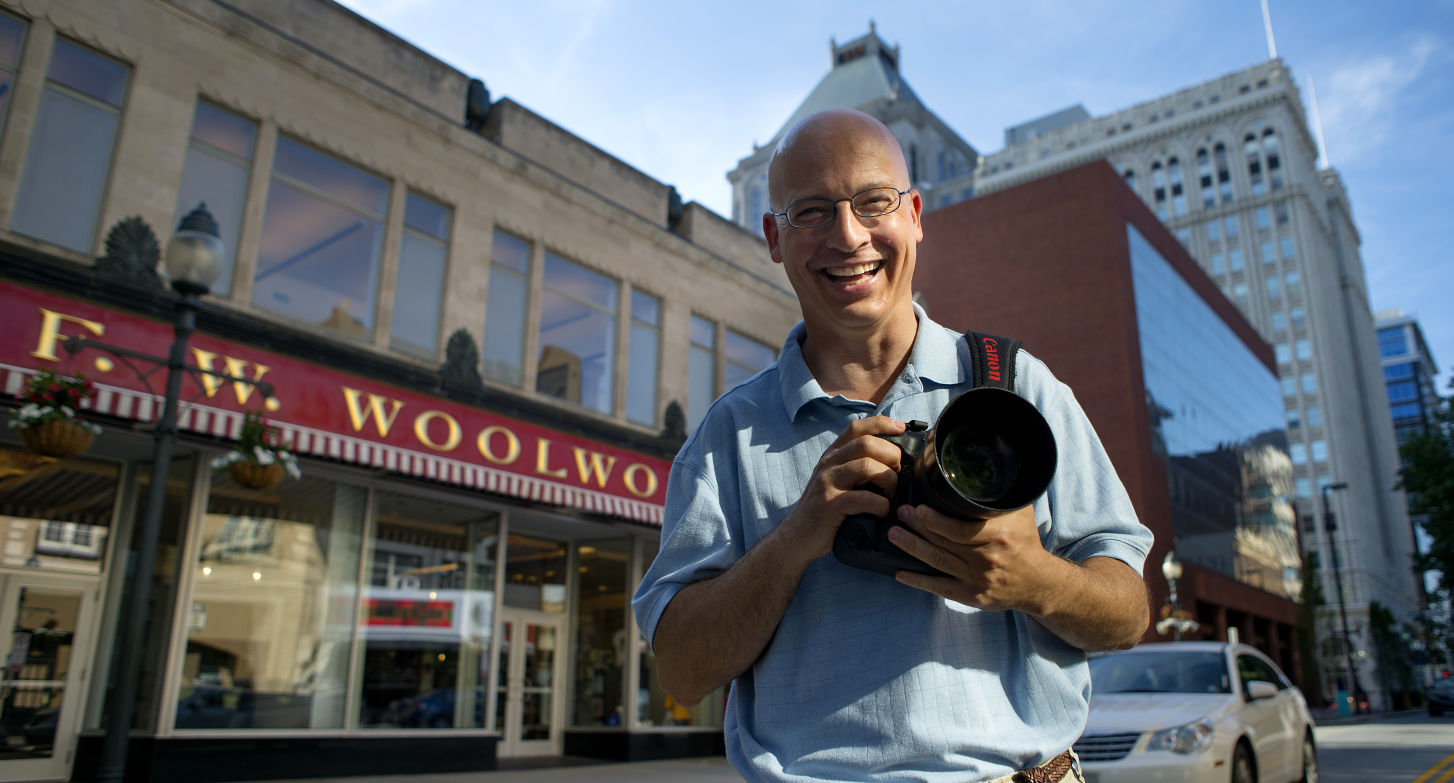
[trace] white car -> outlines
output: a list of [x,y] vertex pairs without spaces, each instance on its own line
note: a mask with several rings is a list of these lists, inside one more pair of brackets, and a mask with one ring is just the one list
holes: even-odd
[[1088,783],[1128,783],[1172,781],[1234,783],[1286,783],[1290,781],[1317,782],[1318,773],[1312,721],[1302,694],[1266,655],[1246,644],[1215,642],[1178,642],[1141,645],[1130,650],[1095,656],[1090,661],[1092,692],[1087,729],[1073,747],[1081,760]]

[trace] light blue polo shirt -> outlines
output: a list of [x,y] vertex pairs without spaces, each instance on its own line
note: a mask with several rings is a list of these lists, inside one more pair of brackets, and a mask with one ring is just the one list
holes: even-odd
[[[725,718],[726,755],[748,781],[984,781],[1044,762],[1069,747],[1084,729],[1090,686],[1085,654],[1022,613],[973,609],[899,584],[891,577],[848,567],[828,555],[810,564],[771,642],[752,668],[733,682]],[[933,324],[918,307],[919,331],[907,365],[880,405],[824,394],[802,358],[803,324],[790,333],[777,363],[717,399],[677,456],[670,475],[660,551],[633,599],[634,613],[648,641],[653,639],[662,612],[681,587],[723,572],[783,520],[797,501],[821,455],[852,420],[874,414],[933,422],[951,398],[970,386],[968,348],[962,335]],[[1018,354],[1016,390],[1047,417],[1056,438],[1060,461],[1051,488],[1034,506],[1046,550],[1073,561],[1108,555],[1141,570],[1153,539],[1136,514],[1093,429],[1067,386],[1055,379],[1043,363],[1023,351]]]

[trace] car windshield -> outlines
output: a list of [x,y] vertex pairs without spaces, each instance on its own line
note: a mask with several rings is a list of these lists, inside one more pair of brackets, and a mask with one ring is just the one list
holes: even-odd
[[1114,653],[1092,658],[1089,663],[1093,690],[1096,694],[1131,693],[1190,693],[1213,694],[1230,693],[1230,681],[1223,655],[1217,652],[1199,652],[1159,651]]

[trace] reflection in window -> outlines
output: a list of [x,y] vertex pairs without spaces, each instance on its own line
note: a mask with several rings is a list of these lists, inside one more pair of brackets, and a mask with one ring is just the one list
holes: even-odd
[[1306,338],[1296,341],[1296,357],[1300,360],[1304,361],[1311,360],[1312,356],[1310,341]]
[[574,706],[571,718],[575,726],[623,726],[625,720],[624,679],[628,662],[626,658],[628,629],[626,621],[630,538],[583,543],[578,550],[577,616]]
[[56,39],[36,116],[11,223],[11,230],[81,252],[92,250],[129,73],[127,66],[64,39]]
[[439,346],[439,327],[443,296],[451,215],[450,208],[410,191],[406,198],[404,221],[394,299],[390,343],[392,347],[426,359],[436,359]]
[[604,414],[612,413],[617,297],[618,285],[616,281],[552,253],[546,252],[539,329],[540,358],[537,371],[536,390],[541,393],[571,401]]
[[186,652],[181,666],[175,727],[181,729],[280,729],[341,728],[344,722],[350,640],[353,636],[361,534],[367,493],[361,488],[308,477],[290,481],[267,493],[240,488],[223,472],[215,475],[202,524],[199,558],[192,573]]
[[[1149,407],[1155,412],[1152,435],[1158,452],[1166,454],[1167,479],[1179,557],[1282,595],[1288,589],[1282,575],[1300,565],[1294,510],[1287,499],[1293,494],[1292,471],[1285,434],[1287,422],[1275,377],[1234,331],[1132,226],[1128,226],[1138,326]],[[1236,283],[1232,292],[1242,305],[1246,297],[1246,283]],[[1282,379],[1284,392],[1294,391],[1294,377]],[[1281,359],[1288,351],[1285,341],[1276,351]]]
[[531,248],[530,243],[496,230],[493,237],[492,261],[488,283],[485,328],[482,355],[482,375],[491,379],[517,386],[522,383],[522,367],[526,328]]
[[490,658],[499,521],[495,514],[464,506],[383,492],[377,494],[377,521],[366,570],[369,575],[363,601],[363,676],[358,718],[360,727],[415,728],[485,728],[486,688],[491,681]]
[[1301,291],[1300,286],[1300,274],[1296,271],[1290,271],[1285,276],[1286,289],[1288,296],[1292,297],[1300,295]]
[[253,305],[356,338],[365,338],[371,333],[377,287],[384,214],[388,198],[388,182],[339,159],[279,135],[254,279]]
[[724,389],[730,389],[750,378],[776,361],[776,353],[768,346],[728,329],[724,336],[725,358]]
[[217,222],[221,240],[226,248],[219,276],[211,288],[215,295],[224,295],[229,291],[247,194],[256,134],[256,123],[205,101],[199,101],[196,106],[188,148],[173,221],[175,226],[200,203],[204,203]]
[[660,349],[660,299],[638,290],[632,290],[631,302],[626,410],[628,420],[650,426],[656,424],[659,355]]
[[1286,315],[1281,311],[1273,311],[1270,315],[1270,321],[1271,327],[1274,332],[1282,332],[1286,330]]
[[39,569],[49,573],[99,574],[106,552],[119,472],[115,465],[74,459],[56,460],[40,457],[27,450],[0,447],[0,539],[11,543],[0,554],[0,567]]
[[689,373],[688,383],[687,424],[689,430],[695,428],[716,396],[716,366],[715,359],[716,325],[712,321],[692,314],[690,328]]
[[1234,272],[1243,270],[1244,266],[1243,255],[1241,249],[1237,247],[1231,247],[1228,252],[1230,270]]
[[1309,371],[1301,374],[1301,389],[1303,393],[1311,394],[1317,392],[1317,384],[1315,372]]
[[1325,462],[1327,459],[1327,446],[1324,440],[1319,439],[1312,441],[1309,445],[1310,456],[1314,462]]
[[1289,321],[1294,328],[1300,328],[1306,326],[1306,316],[1304,307],[1293,307],[1288,312]]
[[1323,423],[1320,406],[1311,405],[1306,408],[1305,417],[1307,426],[1312,427],[1320,427]]
[[3,132],[8,114],[9,98],[14,89],[14,84],[23,46],[27,26],[24,21],[0,10],[0,132]]

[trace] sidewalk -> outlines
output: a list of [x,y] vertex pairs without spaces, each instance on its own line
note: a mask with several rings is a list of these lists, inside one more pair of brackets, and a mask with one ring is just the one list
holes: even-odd
[[741,778],[722,757],[640,762],[606,762],[538,769],[426,774],[419,773],[339,778],[313,778],[301,780],[275,780],[258,783],[740,783]]

